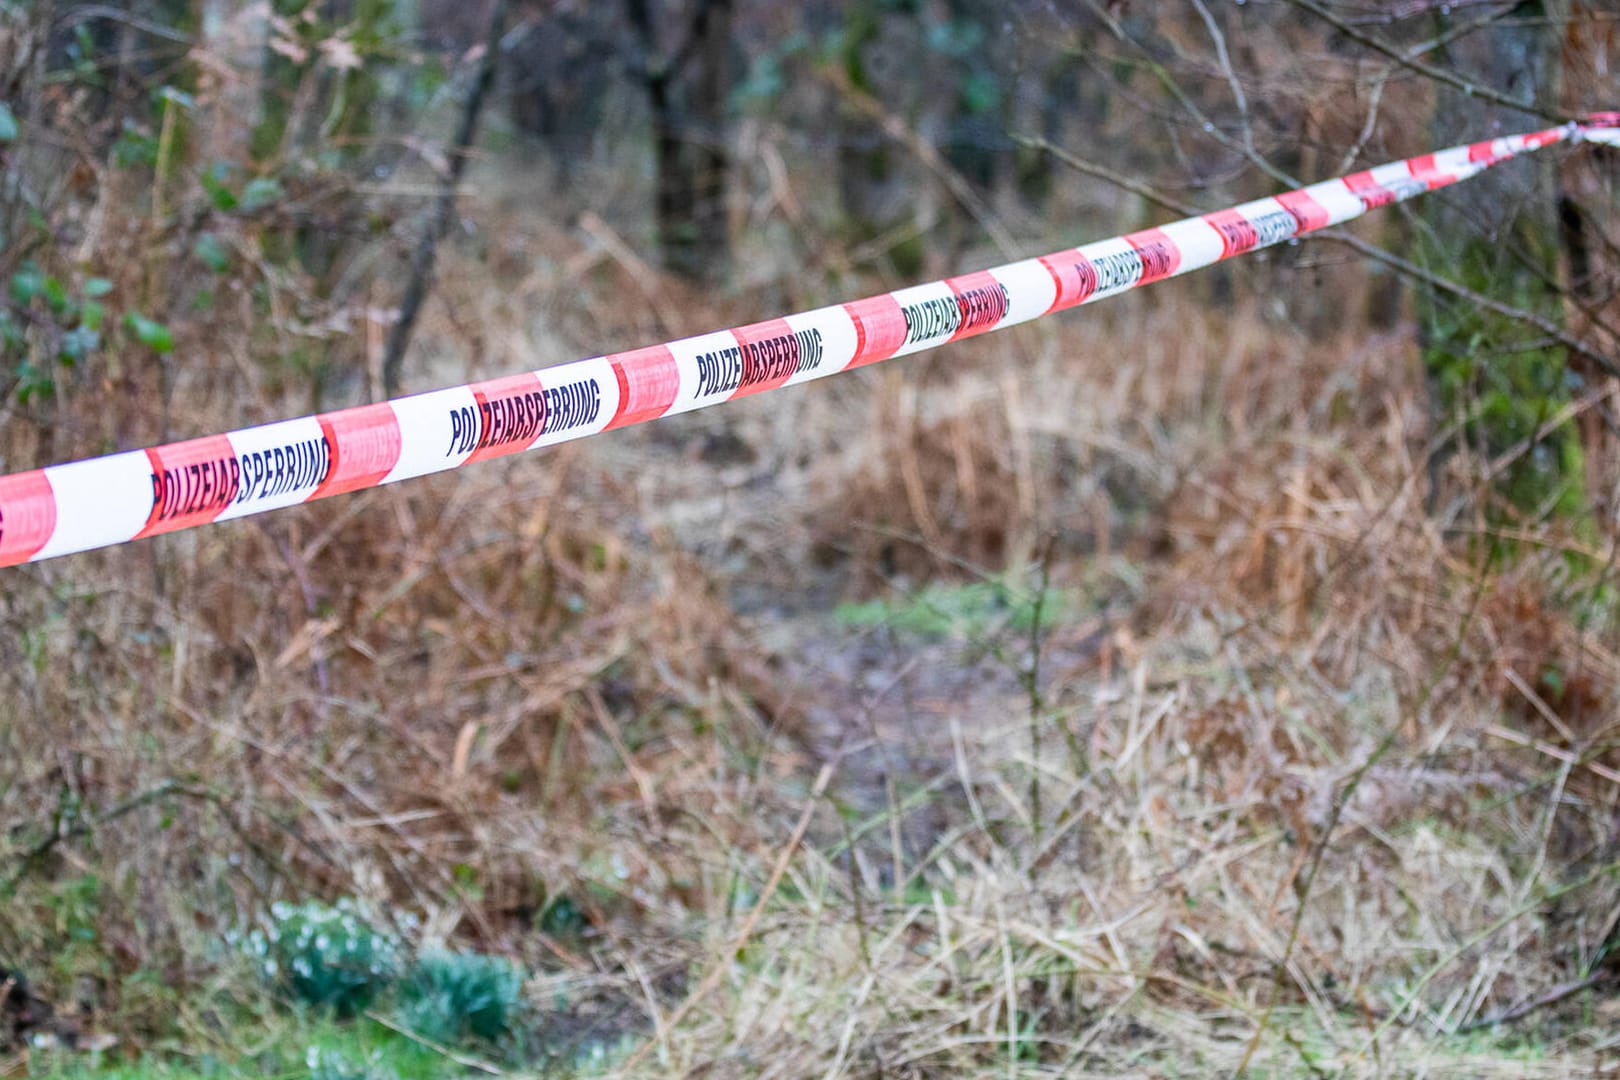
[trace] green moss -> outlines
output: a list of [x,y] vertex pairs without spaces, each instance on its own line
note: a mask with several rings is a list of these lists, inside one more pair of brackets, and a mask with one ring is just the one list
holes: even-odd
[[[1585,457],[1574,424],[1551,422],[1570,401],[1572,382],[1566,349],[1525,340],[1540,335],[1515,318],[1427,293],[1418,303],[1424,338],[1424,355],[1437,422],[1443,426],[1460,417],[1464,421],[1451,443],[1464,444],[1494,460],[1534,439],[1532,447],[1514,456],[1495,479],[1496,492],[1516,511],[1531,514],[1548,511],[1572,519],[1585,514]],[[1496,243],[1479,235],[1451,248],[1431,236],[1424,241],[1424,253],[1431,267],[1475,291],[1501,300],[1504,304],[1562,322],[1561,298],[1550,282],[1557,251],[1529,222],[1519,219],[1510,243]],[[1513,248],[1529,254],[1527,258],[1514,257]]]

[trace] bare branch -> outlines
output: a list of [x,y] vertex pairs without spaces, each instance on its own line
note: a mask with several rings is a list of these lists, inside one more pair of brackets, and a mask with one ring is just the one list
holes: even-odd
[[1519,100],[1490,88],[1475,84],[1451,71],[1424,62],[1358,29],[1312,0],[1287,0],[1285,1],[1320,18],[1351,39],[1387,57],[1409,70],[1452,87],[1471,97],[1556,122],[1567,122],[1576,118],[1563,113]]
[[482,105],[493,83],[511,0],[498,0],[490,17],[476,78],[469,92],[451,150],[449,168],[427,229],[420,240],[412,261],[412,271],[401,305],[399,317],[390,334],[382,366],[385,398],[397,395],[404,358],[420,309],[432,285],[437,244],[448,228],[460,182],[465,170],[476,135]]

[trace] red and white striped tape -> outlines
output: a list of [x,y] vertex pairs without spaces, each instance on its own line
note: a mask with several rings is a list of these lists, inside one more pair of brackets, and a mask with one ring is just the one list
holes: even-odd
[[1620,113],[1607,113],[1561,127],[1444,150],[1230,208],[1053,254],[848,303],[663,344],[379,403],[0,477],[0,566],[43,560],[210,522],[236,518],[578,438],[825,376],[1035,319],[1355,218],[1374,208],[1458,182],[1512,157],[1560,142],[1589,140],[1620,146]]

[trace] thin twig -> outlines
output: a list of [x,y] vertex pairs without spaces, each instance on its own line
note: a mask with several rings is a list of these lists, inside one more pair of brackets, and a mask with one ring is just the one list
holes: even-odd
[[30,869],[64,841],[91,834],[98,826],[120,818],[180,790],[179,782],[170,778],[119,803],[92,819],[81,818],[70,826],[63,828],[59,820],[48,836],[20,855],[17,867],[0,886],[0,895],[9,895],[14,887]]
[[373,1010],[368,1010],[363,1013],[367,1018],[392,1031],[464,1067],[475,1069],[490,1075],[500,1076],[505,1075],[503,1070],[488,1061],[461,1054],[402,1025]]
[[1312,0],[1285,0],[1290,4],[1316,16],[1353,40],[1387,57],[1411,71],[1459,90],[1467,96],[1556,122],[1567,122],[1575,117],[1531,103],[1520,101],[1490,88],[1473,83],[1451,71],[1423,62],[1355,27]]
[[818,72],[849,104],[875,121],[888,136],[909,149],[922,165],[934,174],[969,215],[974,218],[1005,257],[1016,258],[1020,249],[1011,234],[970,184],[940,153],[938,149],[874,97],[855,86],[840,68],[823,66]]
[[624,1070],[630,1072],[658,1045],[667,1045],[668,1034],[700,1003],[716,988],[727,971],[731,970],[732,960],[747,943],[766,906],[772,899],[807,831],[815,811],[839,763],[836,759],[823,766],[813,786],[801,816],[788,842],[779,854],[775,865],[759,898],[730,944],[699,985],[663,1024],[664,1037],[645,1044],[625,1063]]
[[1572,352],[1589,360],[1608,375],[1620,377],[1620,362],[1596,346],[1574,336],[1552,319],[1529,310],[1504,303],[1450,279],[1445,278],[1342,229],[1334,228],[1317,232],[1309,235],[1342,244],[1378,261],[1406,276],[1453,295],[1477,307],[1533,327]]
[[1544,909],[1555,900],[1590,885],[1604,877],[1620,875],[1620,863],[1611,862],[1598,867],[1576,880],[1553,888],[1501,916],[1476,934],[1461,942],[1425,972],[1374,1030],[1350,1064],[1352,1066],[1365,1057],[1387,1030],[1403,1016],[1433,979],[1445,968],[1468,952],[1482,944],[1511,923],[1539,909]]
[[1015,134],[1011,137],[1022,146],[1048,153],[1065,165],[1079,172],[1096,177],[1170,211],[1190,217],[1199,215],[1201,211],[1193,206],[1131,177],[1078,157],[1038,136]]
[[[1311,894],[1331,840],[1350,801],[1372,769],[1394,746],[1403,725],[1399,717],[1387,727],[1380,740],[1352,774],[1339,794],[1333,799],[1327,820],[1311,853],[1310,861],[1299,886],[1298,901],[1281,958],[1276,965],[1271,999],[1245,1049],[1236,1074],[1244,1075],[1269,1026],[1302,929]],[[1469,607],[1464,613],[1448,656],[1435,672],[1412,709],[1402,711],[1408,716],[1421,716],[1441,684],[1461,658],[1466,638],[1484,596],[1491,566],[1498,551],[1494,546],[1487,551],[1477,576]]]
[[1602,981],[1608,974],[1599,970],[1581,979],[1568,981],[1557,985],[1541,994],[1510,1007],[1496,1014],[1470,1022],[1456,1029],[1456,1033],[1462,1034],[1515,1021],[1540,1009],[1557,1003]]
[[385,397],[394,397],[398,392],[402,365],[420,309],[432,286],[437,245],[449,226],[460,182],[465,171],[476,135],[482,106],[493,84],[511,0],[497,0],[489,21],[476,79],[469,93],[451,149],[448,169],[441,186],[438,200],[428,226],[418,243],[412,262],[411,275],[401,302],[399,317],[390,334],[382,366]]
[[226,805],[224,797],[210,789],[188,785],[174,778],[169,778],[126,799],[93,818],[82,818],[65,829],[58,824],[47,837],[19,856],[17,866],[0,886],[0,896],[9,895],[26,874],[57,846],[65,841],[92,834],[98,828],[171,795],[209,803],[219,811],[226,824],[250,848],[256,856],[280,876],[291,877],[278,859],[252,838]]
[[1251,158],[1257,154],[1247,100],[1240,81],[1232,63],[1224,34],[1203,0],[1190,0],[1205,24],[1216,50],[1217,58],[1231,90],[1240,117],[1244,148]]

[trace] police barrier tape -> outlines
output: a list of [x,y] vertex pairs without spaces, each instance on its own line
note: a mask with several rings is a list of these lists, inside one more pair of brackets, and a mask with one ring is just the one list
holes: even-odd
[[215,521],[232,519],[586,436],[821,377],[1012,325],[1100,299],[1358,217],[1366,211],[1458,182],[1519,154],[1566,141],[1620,145],[1620,113],[1606,113],[1547,130],[1447,149],[1192,218],[1044,256],[848,303],[663,344],[384,402],[0,477],[0,566],[47,559]]

